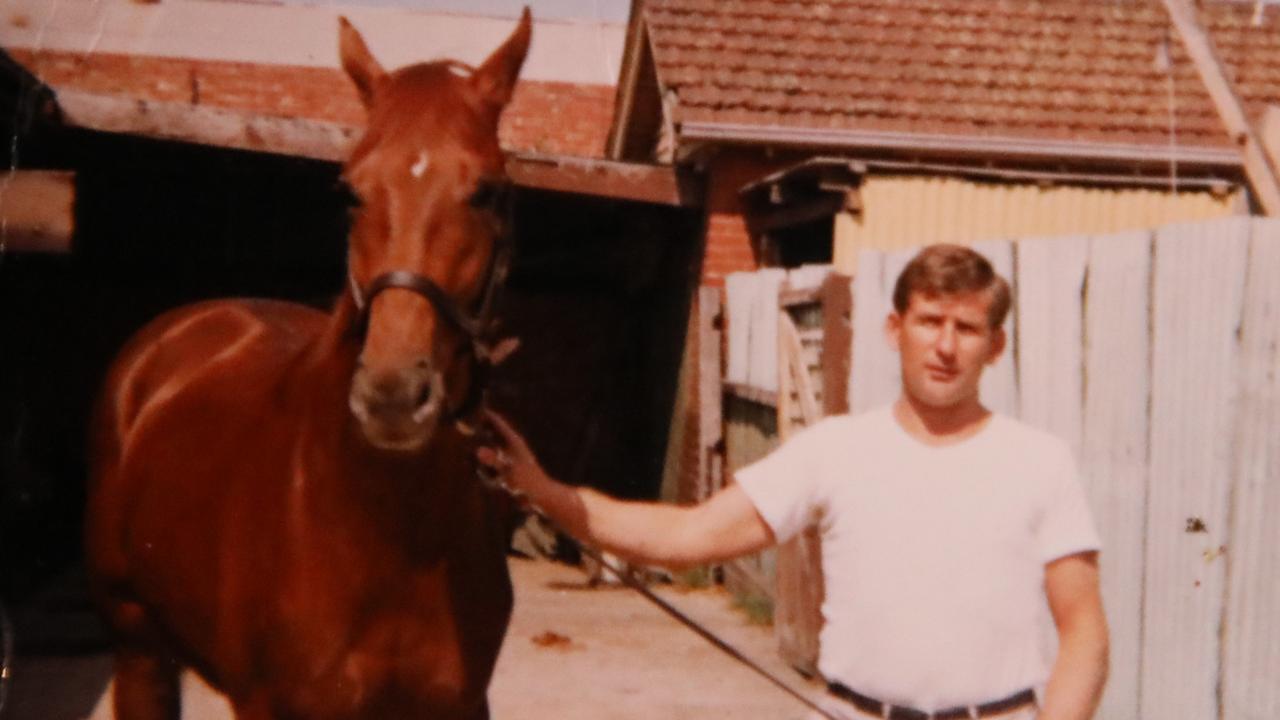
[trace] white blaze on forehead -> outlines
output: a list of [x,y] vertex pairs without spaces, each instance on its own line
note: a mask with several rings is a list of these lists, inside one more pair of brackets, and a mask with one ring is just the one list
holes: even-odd
[[426,150],[420,151],[414,164],[410,169],[411,175],[415,178],[422,178],[429,166],[429,156]]
[[472,69],[464,65],[457,63],[451,63],[448,67],[449,71],[456,76],[464,78],[468,78],[472,76],[473,72]]

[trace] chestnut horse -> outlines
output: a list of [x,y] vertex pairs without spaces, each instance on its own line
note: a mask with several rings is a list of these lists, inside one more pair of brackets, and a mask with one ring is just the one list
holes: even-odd
[[476,396],[487,360],[484,342],[494,293],[506,265],[499,188],[506,177],[496,129],[529,46],[530,22],[527,8],[515,32],[477,69],[449,60],[384,72],[350,23],[340,20],[340,58],[367,109],[368,125],[342,176],[357,199],[349,242],[350,286],[329,315],[291,303],[260,300],[213,301],[174,310],[145,327],[126,347],[109,372],[93,428],[94,468],[88,502],[87,556],[93,592],[118,639],[114,691],[115,717],[126,720],[179,717],[179,669],[190,666],[228,697],[238,719],[429,718],[469,720],[488,717],[486,690],[510,616],[512,593],[505,556],[513,514],[505,498],[477,481],[467,422],[477,419]]

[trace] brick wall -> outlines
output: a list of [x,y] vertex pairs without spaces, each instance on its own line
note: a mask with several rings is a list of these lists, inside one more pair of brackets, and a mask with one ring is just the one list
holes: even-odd
[[[363,111],[350,81],[340,69],[265,65],[97,53],[87,54],[14,49],[10,54],[50,86],[157,101],[201,104],[270,115],[305,118],[354,125],[363,125]],[[499,135],[506,149],[594,157],[602,157],[613,113],[614,87],[550,82],[521,81],[504,116]]]
[[707,217],[701,284],[723,287],[724,277],[731,272],[754,270],[759,266],[742,212],[738,191],[742,186],[767,174],[774,169],[775,165],[754,154],[735,154],[722,155],[714,160],[708,168]]
[[[725,151],[708,165],[704,246],[699,285],[723,289],[725,276],[733,272],[754,270],[760,266],[743,214],[738,192],[745,184],[757,180],[784,165],[786,161],[762,157],[759,153]],[[701,377],[699,329],[711,322],[702,315],[708,312],[695,296],[689,319],[677,412],[678,428],[672,439],[678,464],[675,469],[679,500],[694,500],[694,489],[699,487],[699,473],[707,471],[711,459],[708,451],[720,434],[717,428],[704,427],[702,402],[717,402],[716,394],[704,400],[700,389],[702,380],[713,381],[717,379]],[[720,354],[722,364],[725,356],[723,345]],[[723,366],[715,371],[722,374]]]

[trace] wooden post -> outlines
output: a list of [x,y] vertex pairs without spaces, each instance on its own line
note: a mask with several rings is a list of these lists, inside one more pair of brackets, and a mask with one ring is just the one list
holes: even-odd
[[1263,148],[1271,162],[1273,168],[1280,169],[1280,105],[1271,104],[1266,108],[1261,122],[1260,133]]
[[851,372],[853,331],[852,322],[853,301],[851,276],[833,272],[824,282],[822,290],[823,320],[823,339],[821,359],[823,378],[823,414],[834,415],[850,412],[849,381]]
[[697,317],[699,350],[698,359],[698,401],[699,405],[698,474],[694,497],[681,500],[701,500],[707,498],[723,484],[723,459],[720,452],[722,446],[723,428],[722,406],[723,398],[721,371],[722,321],[722,308],[719,288],[704,286],[699,288]]
[[1194,9],[1188,0],[1163,0],[1165,6],[1232,140],[1240,147],[1248,180],[1266,216],[1280,216],[1280,182],[1277,178],[1275,166],[1270,162],[1257,136],[1250,126],[1242,104],[1234,92],[1209,39],[1201,27]]
[[792,434],[792,396],[796,388],[793,381],[791,347],[784,339],[785,328],[790,325],[790,318],[785,309],[779,309],[777,345],[777,370],[778,374],[776,408],[777,428],[779,443],[785,443]]
[[0,247],[9,252],[70,253],[74,226],[75,175],[71,172],[55,171],[15,171],[0,174]]

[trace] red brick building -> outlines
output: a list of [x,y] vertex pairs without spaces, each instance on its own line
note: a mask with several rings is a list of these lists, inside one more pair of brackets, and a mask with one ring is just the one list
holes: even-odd
[[[1249,211],[1241,159],[1160,1],[1048,0],[830,0],[818,3],[777,0],[644,0],[632,13],[608,153],[612,159],[660,161],[701,170],[707,185],[700,284],[720,288],[727,274],[781,263],[793,235],[826,242],[826,256],[806,257],[852,273],[858,248],[1107,230]],[[1268,104],[1280,101],[1280,7],[1210,0],[1198,3],[1200,18],[1252,120],[1259,122]],[[696,342],[687,344],[679,434],[668,466],[688,488],[718,448],[699,435]]]

